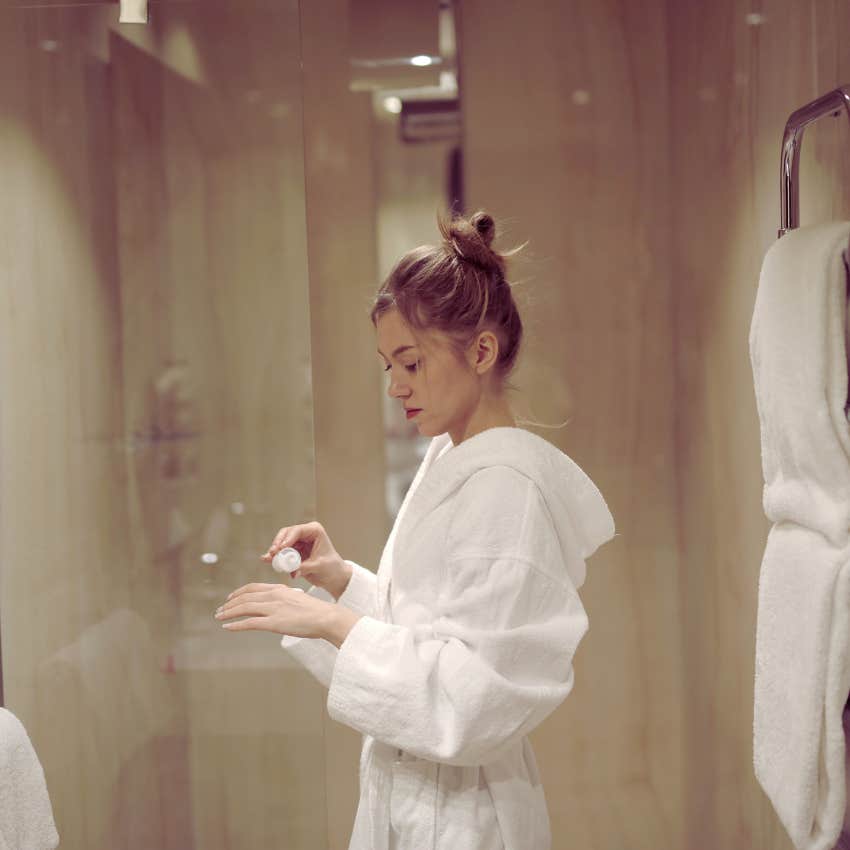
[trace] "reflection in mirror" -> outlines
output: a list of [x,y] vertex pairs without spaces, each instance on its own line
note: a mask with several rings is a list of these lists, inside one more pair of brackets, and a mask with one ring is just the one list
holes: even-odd
[[[378,281],[383,280],[401,256],[415,246],[434,243],[440,238],[436,225],[436,212],[450,210],[464,212],[460,100],[458,85],[455,10],[453,2],[393,4],[379,0],[355,0],[351,5],[351,91],[371,93],[375,174],[375,199]],[[389,520],[395,517],[430,439],[419,435],[415,422],[407,422],[399,403],[382,394],[386,460],[386,500]]]
[[43,766],[62,848],[170,850],[325,846],[327,825],[309,814],[325,787],[321,698],[269,635],[244,635],[235,643],[211,618],[216,605],[237,585],[277,578],[259,558],[285,518],[301,519],[315,512],[299,15],[297,2],[157,2],[146,24],[119,24],[117,4],[33,2],[0,7],[0,224],[11,237],[2,248],[4,309],[0,313],[0,444],[2,448],[0,555],[3,696],[29,733]]

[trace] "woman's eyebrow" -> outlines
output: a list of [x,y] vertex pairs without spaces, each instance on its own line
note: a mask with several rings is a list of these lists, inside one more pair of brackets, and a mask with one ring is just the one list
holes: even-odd
[[[406,350],[411,349],[416,347],[413,345],[403,345],[398,347],[393,351],[391,356],[394,357]],[[386,356],[377,348],[377,353],[383,357]]]

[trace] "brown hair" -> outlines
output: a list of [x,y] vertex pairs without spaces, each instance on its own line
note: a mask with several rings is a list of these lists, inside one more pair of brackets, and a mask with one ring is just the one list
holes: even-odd
[[481,330],[491,330],[498,338],[498,357],[494,369],[499,383],[504,385],[516,362],[523,335],[523,326],[510,284],[506,279],[506,259],[521,250],[522,246],[505,253],[497,253],[491,246],[496,233],[493,217],[483,211],[478,211],[468,218],[456,215],[452,219],[438,214],[438,227],[443,238],[440,246],[424,245],[411,250],[398,261],[376,294],[369,316],[376,327],[377,318],[395,307],[413,332],[434,329],[444,332],[449,338],[456,353],[460,359]]

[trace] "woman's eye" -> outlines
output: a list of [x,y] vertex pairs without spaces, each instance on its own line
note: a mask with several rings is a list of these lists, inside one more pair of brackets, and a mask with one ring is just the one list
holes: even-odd
[[[410,372],[415,372],[417,369],[419,364],[418,361],[415,364],[405,365],[405,368]],[[385,366],[383,371],[387,372],[391,369],[391,365]]]

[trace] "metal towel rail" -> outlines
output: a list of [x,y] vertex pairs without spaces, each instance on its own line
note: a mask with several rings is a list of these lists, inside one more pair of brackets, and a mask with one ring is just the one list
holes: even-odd
[[799,227],[799,160],[803,134],[806,126],[816,120],[827,115],[838,117],[843,110],[850,121],[850,85],[846,85],[829,92],[792,113],[786,123],[783,138],[781,160],[781,225],[777,235],[781,238],[788,230]]

